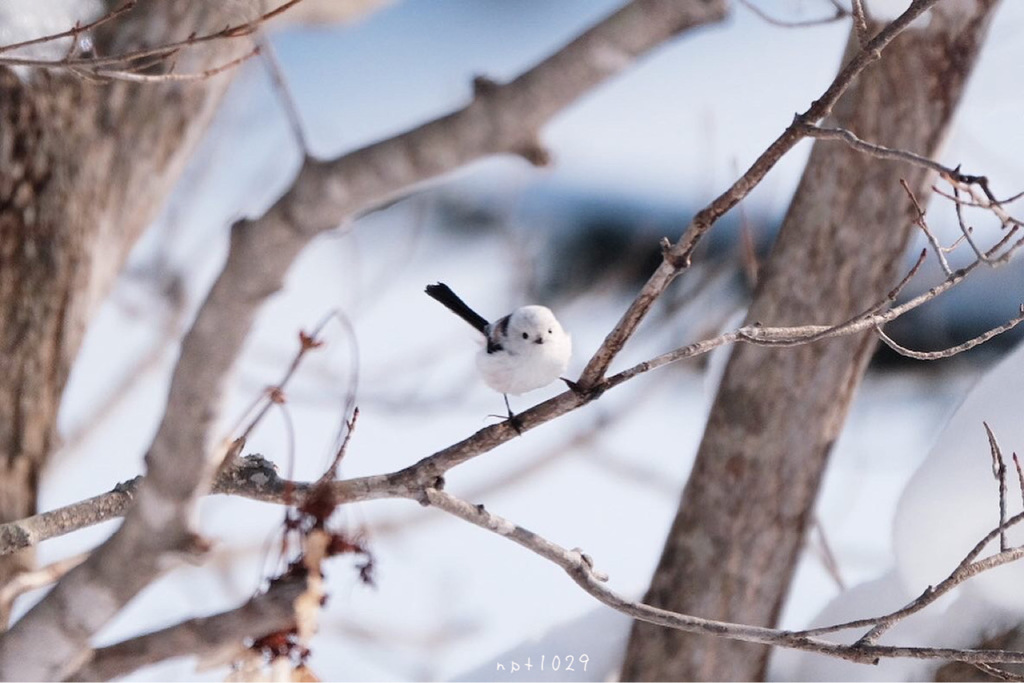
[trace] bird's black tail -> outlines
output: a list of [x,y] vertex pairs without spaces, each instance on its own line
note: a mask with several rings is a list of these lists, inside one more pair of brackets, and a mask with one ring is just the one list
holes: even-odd
[[442,283],[426,285],[425,291],[429,296],[438,301],[482,333],[487,334],[488,321],[473,310],[463,301],[446,285]]

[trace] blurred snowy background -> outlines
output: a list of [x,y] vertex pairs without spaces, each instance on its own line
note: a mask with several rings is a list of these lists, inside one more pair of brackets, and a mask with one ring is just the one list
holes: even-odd
[[[266,310],[246,348],[225,413],[228,424],[285,369],[297,345],[297,335],[337,309],[355,326],[355,341],[338,325],[327,326],[328,347],[309,358],[288,394],[294,439],[278,415],[271,415],[247,445],[296,478],[316,478],[329,460],[345,397],[357,383],[361,416],[341,475],[356,476],[399,469],[478,430],[504,405],[474,374],[472,331],[423,294],[424,284],[443,279],[487,317],[533,301],[551,306],[574,337],[578,373],[655,263],[659,237],[679,235],[694,211],[718,194],[832,80],[848,33],[846,22],[793,30],[771,26],[737,3],[728,22],[670,44],[564,113],[542,132],[555,164],[541,171],[513,158],[488,160],[321,238],[306,251]],[[588,669],[573,680],[614,676],[630,624],[579,590],[556,567],[491,534],[405,501],[384,501],[348,506],[338,514],[351,529],[366,529],[378,568],[376,588],[365,587],[343,558],[329,565],[329,600],[310,663],[327,680],[573,678],[564,672],[501,673],[497,662],[587,655]],[[89,332],[62,406],[61,427],[68,446],[51,461],[39,504],[46,510],[94,495],[137,473],[162,409],[176,342],[223,261],[231,220],[263,211],[290,182],[301,156],[264,67],[246,64],[201,151],[162,216],[135,250],[128,269]],[[658,370],[611,392],[599,401],[450,472],[447,488],[565,546],[584,548],[619,592],[641,597],[657,560],[702,430],[711,392],[703,361]],[[392,3],[354,24],[283,29],[272,39],[315,155],[331,158],[464,105],[477,73],[501,81],[513,77],[622,4],[619,0],[407,0]],[[825,621],[889,611],[931,582],[910,558],[894,570],[893,517],[901,494],[952,410],[1013,338],[1009,334],[963,357],[934,364],[896,362],[882,353],[865,380],[834,455],[820,498],[818,516],[781,622],[784,628],[803,628],[836,596]],[[741,229],[763,250],[786,209],[810,147],[804,142],[711,234],[690,273],[675,284],[616,364],[619,368],[719,330],[745,305],[750,287],[741,264]],[[271,505],[215,497],[202,505],[202,530],[217,542],[210,567],[177,569],[146,591],[103,634],[104,643],[235,605],[250,595],[266,575],[284,510]],[[949,464],[908,498],[894,531],[918,561],[948,572],[962,551],[944,527],[913,526],[937,504],[981,523],[964,525],[972,539],[996,523],[996,505],[981,421],[994,407],[1006,412],[997,431],[1006,450],[1024,450],[1024,423],[1001,393],[1024,369],[1021,358],[993,378],[988,395],[953,430],[965,438],[939,450]],[[1024,5],[1008,1],[999,13],[941,161],[989,176],[1000,197],[1024,189],[1023,95],[1012,85],[1024,82]],[[948,347],[1014,315],[1023,298],[1019,263],[976,274],[967,284],[890,328],[893,336],[915,349]],[[895,637],[937,645],[1018,616],[958,603],[957,621],[943,624],[941,604]],[[920,665],[855,667],[784,652],[772,664],[778,678],[927,677]],[[41,562],[92,548],[114,528],[109,524],[42,544]],[[224,670],[200,672],[186,659],[139,671],[132,680],[221,680]],[[831,13],[827,0],[764,0],[756,4],[779,18],[806,19]],[[951,206],[933,201],[929,221],[948,244],[957,228]],[[512,401],[520,410],[561,390],[555,386]],[[940,279],[930,260],[917,291]],[[821,536],[827,538],[836,568],[829,570]],[[932,552],[940,543],[955,548],[952,557]],[[876,13],[905,3],[875,2]],[[13,1],[0,25],[14,21]]]

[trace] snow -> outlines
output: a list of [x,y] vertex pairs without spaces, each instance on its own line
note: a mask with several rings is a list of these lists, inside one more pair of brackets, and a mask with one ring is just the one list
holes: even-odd
[[[904,581],[910,586],[933,584],[945,577],[975,545],[999,523],[998,484],[992,470],[989,445],[983,423],[989,425],[1001,447],[1008,469],[1007,514],[1011,516],[1021,511],[1021,494],[1010,457],[1013,452],[1024,452],[1024,423],[1021,419],[1018,400],[1024,390],[1024,347],[1019,347],[982,378],[940,433],[933,449],[906,486],[897,508],[893,531],[897,565]],[[972,580],[965,589],[978,598],[1024,614],[1024,599],[1018,589],[1024,579],[1024,565],[1016,563],[987,572]],[[1018,526],[1008,530],[1007,537],[1011,545],[1024,544],[1024,531]],[[986,554],[998,549],[998,541],[988,547]]]
[[[775,654],[772,675],[773,680],[818,681],[849,680],[876,681],[926,680],[919,674],[926,667],[918,661],[905,659],[885,659],[874,667],[815,654],[787,650]],[[898,577],[891,572],[881,577],[855,586],[833,599],[806,627],[815,627],[841,623],[888,613],[902,606],[915,597],[906,591]],[[943,620],[931,611],[917,614],[898,624],[880,640],[880,644],[927,645],[932,643],[931,637],[940,630]],[[852,643],[863,634],[862,630],[846,632],[832,638],[840,642]]]
[[[813,621],[815,626],[894,611],[948,576],[978,542],[998,525],[998,484],[993,475],[989,445],[983,424],[987,422],[998,440],[1009,468],[1007,513],[1011,516],[1021,511],[1021,494],[1009,455],[1024,445],[1024,423],[1020,418],[1017,400],[1024,388],[1024,346],[1019,347],[983,375],[934,439],[934,445],[901,491],[892,522],[893,567],[882,576],[841,593]],[[1024,619],[1024,603],[1018,590],[1024,577],[1024,565],[1014,563],[980,574],[896,627],[881,643],[929,646],[968,647]],[[784,653],[775,656],[777,678],[803,680],[928,680],[929,665],[887,661],[874,669],[807,654]],[[1018,526],[1006,533],[1011,546],[1024,543],[1024,534]],[[998,541],[987,545],[981,558],[998,551]]]

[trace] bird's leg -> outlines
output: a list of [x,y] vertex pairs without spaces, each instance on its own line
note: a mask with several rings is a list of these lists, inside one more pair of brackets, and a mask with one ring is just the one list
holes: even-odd
[[511,427],[520,435],[522,434],[522,429],[523,427],[522,422],[518,416],[513,413],[510,406],[507,394],[503,394],[508,414],[508,421]]

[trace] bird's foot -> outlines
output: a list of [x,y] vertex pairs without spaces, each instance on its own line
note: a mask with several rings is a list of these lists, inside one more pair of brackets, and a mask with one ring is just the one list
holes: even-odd
[[587,401],[593,400],[599,397],[605,390],[599,387],[585,387],[578,383],[564,377],[559,377],[576,396]]
[[559,377],[567,386],[571,391],[577,395],[581,396],[585,395],[586,391],[576,382],[564,377]]
[[508,424],[515,430],[517,434],[521,436],[523,432],[523,424],[520,418],[512,411],[509,403],[507,394],[505,393],[504,398],[508,416]]
[[509,412],[508,417],[508,424],[515,430],[518,435],[522,435],[524,426],[522,421],[519,416]]
[[490,414],[486,417],[495,418],[505,422],[515,430],[517,434],[521,436],[524,428],[524,424],[519,416],[510,412],[506,415]]

